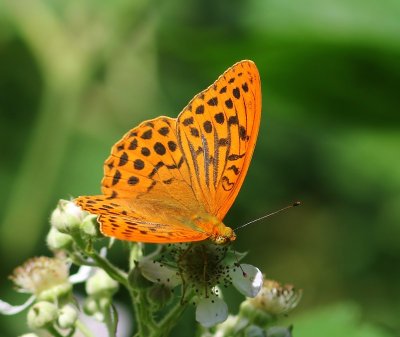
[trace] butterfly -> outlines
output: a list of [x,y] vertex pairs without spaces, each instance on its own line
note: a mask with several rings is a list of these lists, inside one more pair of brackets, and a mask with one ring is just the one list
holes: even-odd
[[102,181],[102,194],[93,196],[80,196],[74,200],[81,208],[93,214],[97,214],[101,232],[106,236],[123,240],[153,243],[171,243],[200,241],[208,239],[216,244],[225,244],[236,239],[236,235],[231,228],[223,224],[222,220],[230,208],[239,192],[247,172],[255,146],[261,118],[261,89],[259,73],[253,61],[245,60],[237,63],[228,69],[209,87],[195,96],[175,119],[163,116],[143,122],[126,133],[112,148],[111,153],[104,163],[104,177]]

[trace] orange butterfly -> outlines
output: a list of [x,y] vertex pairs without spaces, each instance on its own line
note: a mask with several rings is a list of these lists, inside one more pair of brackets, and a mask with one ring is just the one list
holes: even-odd
[[254,149],[259,128],[261,113],[261,88],[258,70],[252,61],[244,60],[233,65],[210,86],[193,98],[176,119],[162,116],[142,123],[128,132],[113,147],[111,153],[104,165],[104,177],[102,181],[102,195],[78,197],[75,202],[85,210],[98,215],[101,232],[106,236],[113,237],[123,240],[154,243],[169,243],[198,241],[209,239],[217,244],[222,244],[235,240],[236,236],[233,230],[221,222],[236,198],[247,172]]

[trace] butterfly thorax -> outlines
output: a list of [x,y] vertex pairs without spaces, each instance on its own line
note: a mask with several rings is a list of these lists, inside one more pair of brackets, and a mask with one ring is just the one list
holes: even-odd
[[216,217],[209,214],[204,214],[202,215],[197,215],[191,219],[193,220],[195,226],[207,232],[209,235],[208,239],[214,243],[218,245],[223,245],[235,240],[236,239],[236,235],[232,229],[224,224]]

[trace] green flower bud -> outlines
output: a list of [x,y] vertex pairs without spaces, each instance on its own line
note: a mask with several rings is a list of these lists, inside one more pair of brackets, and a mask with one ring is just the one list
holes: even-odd
[[99,299],[98,300],[98,305],[101,311],[103,312],[109,309],[109,308],[112,303],[111,298],[104,297]]
[[31,307],[28,313],[27,318],[28,326],[32,329],[38,329],[45,328],[49,326],[54,323],[58,316],[58,310],[56,306],[52,303],[44,301],[40,301],[42,302],[38,302]]
[[85,299],[83,306],[83,310],[88,316],[92,316],[93,315],[97,312],[99,312],[99,307],[98,302],[94,299],[95,298],[89,297]]
[[99,298],[100,297],[110,297],[117,291],[119,286],[118,282],[114,280],[102,269],[98,269],[95,274],[88,279],[86,283],[86,290],[87,294],[93,297]]
[[150,289],[149,288],[148,297],[150,301],[152,305],[153,304],[155,308],[160,309],[164,307],[168,304],[172,297],[172,293],[171,289],[166,286],[162,284],[158,284],[160,285],[156,285]]
[[83,308],[84,311],[87,315],[92,316],[97,320],[101,322],[104,321],[105,317],[104,313],[108,310],[112,302],[110,298],[102,297],[104,298],[97,298],[90,297],[86,298],[84,303]]
[[154,283],[150,281],[145,277],[143,275],[140,267],[138,263],[135,263],[135,267],[129,272],[128,277],[128,281],[131,287],[137,289],[145,289],[151,287]]
[[258,326],[254,325],[251,325],[247,327],[244,332],[244,337],[265,337],[265,333],[263,329]]
[[291,326],[287,328],[285,327],[271,327],[267,329],[266,333],[266,337],[292,337],[292,326]]
[[99,225],[97,221],[97,216],[95,215],[89,215],[84,218],[84,219],[81,225],[81,231],[84,237],[95,239],[96,238],[102,238],[104,237],[101,233],[99,229]]
[[55,227],[51,227],[46,239],[47,244],[50,250],[54,250],[69,249],[72,245],[72,238],[70,235],[59,232]]
[[76,308],[70,305],[66,305],[60,309],[58,320],[58,325],[63,329],[72,328],[74,325],[77,319],[78,315]]
[[62,233],[69,234],[75,233],[79,230],[80,226],[84,219],[89,213],[84,211],[72,201],[60,200],[57,207],[53,212],[51,216],[50,222],[52,226]]
[[240,306],[239,316],[244,318],[256,325],[261,326],[265,326],[271,323],[272,322],[276,321],[276,316],[263,311],[256,308],[247,300],[243,302],[242,302]]

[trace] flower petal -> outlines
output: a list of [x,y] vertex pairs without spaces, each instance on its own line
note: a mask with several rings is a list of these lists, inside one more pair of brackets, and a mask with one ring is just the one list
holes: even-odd
[[258,268],[248,264],[240,264],[241,268],[237,267],[231,271],[230,275],[232,278],[232,282],[239,292],[248,297],[255,297],[260,290],[263,284],[263,276],[261,272]]
[[36,297],[37,296],[31,296],[24,304],[16,306],[14,306],[4,301],[0,300],[0,314],[7,315],[13,315],[18,313],[24,310],[28,307],[35,301]]
[[202,326],[207,327],[211,327],[226,320],[228,316],[228,308],[226,303],[221,299],[215,296],[213,296],[208,298],[204,298],[199,301],[196,308],[196,319]]
[[160,283],[170,288],[173,288],[182,283],[182,280],[178,272],[156,261],[150,260],[145,258],[139,261],[139,266],[143,276],[150,281],[156,283]]
[[95,270],[95,268],[90,266],[82,266],[78,269],[77,273],[74,274],[69,277],[69,281],[73,284],[85,282],[94,272]]

